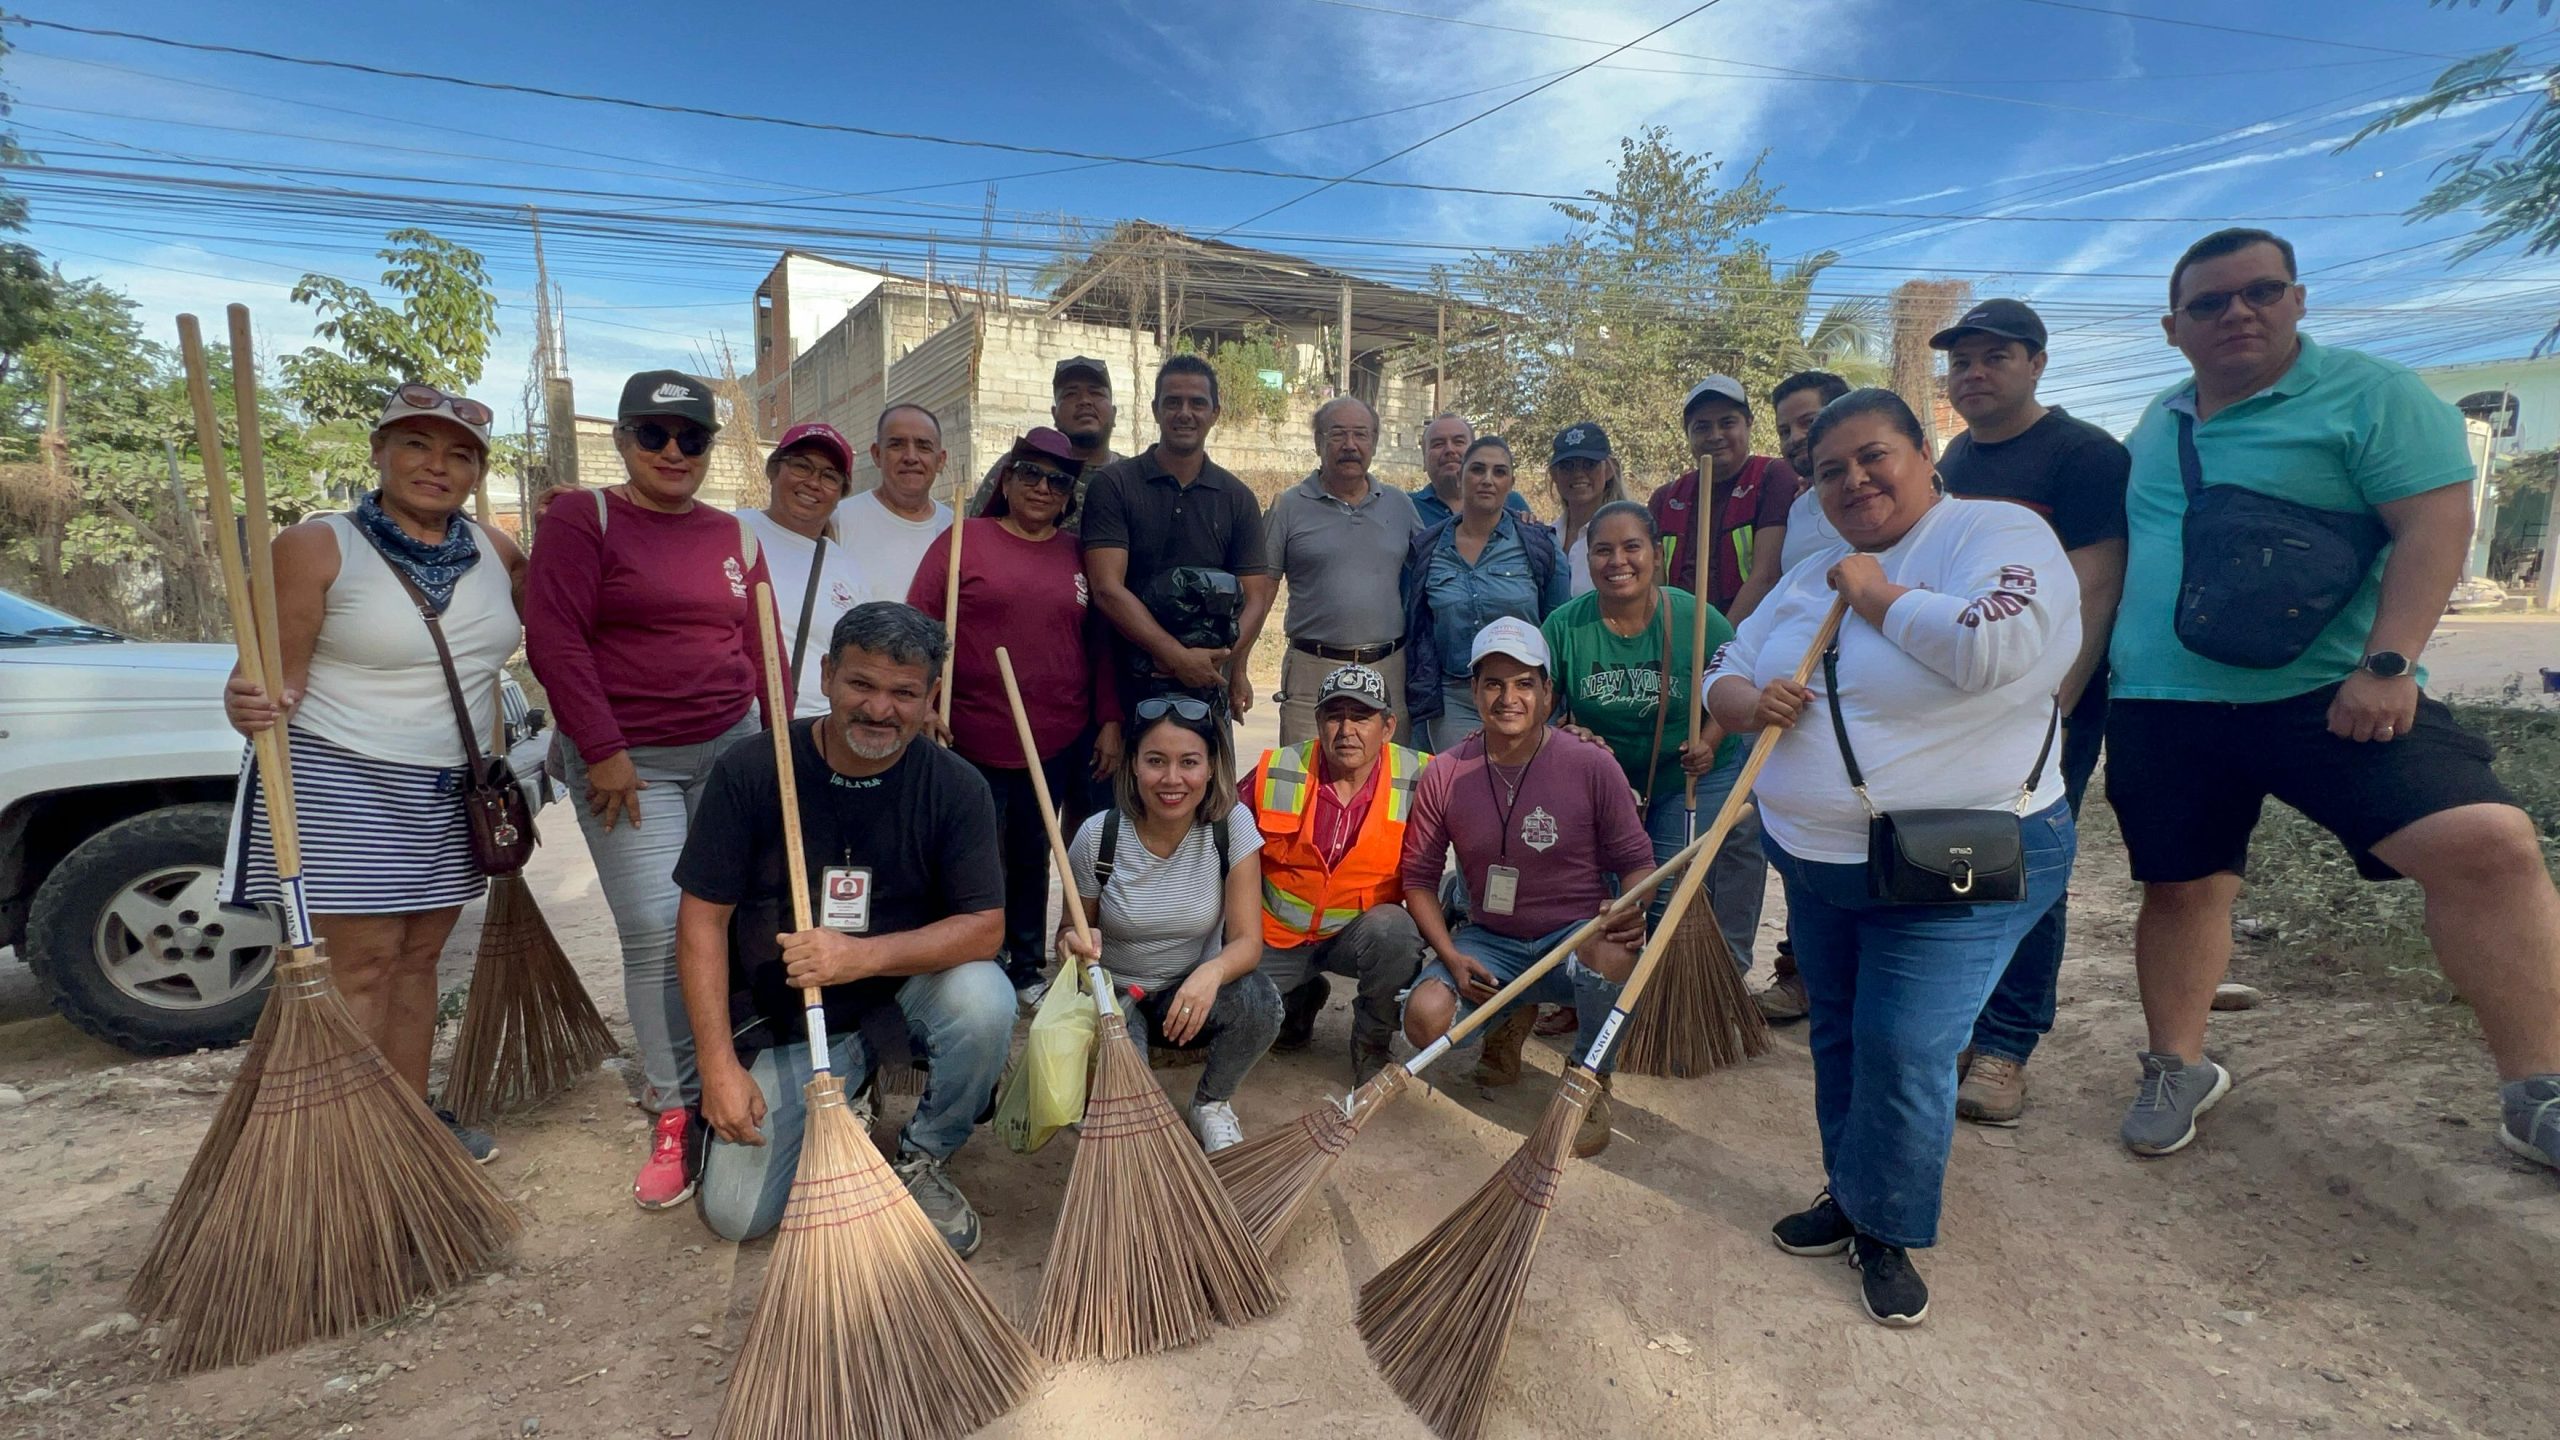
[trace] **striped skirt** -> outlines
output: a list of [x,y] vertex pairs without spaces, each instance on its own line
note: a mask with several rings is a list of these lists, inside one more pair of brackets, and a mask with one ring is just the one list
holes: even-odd
[[[313,915],[401,914],[468,904],[482,896],[487,879],[475,865],[458,788],[460,770],[380,761],[295,728],[288,735],[307,905]],[[227,850],[223,891],[227,904],[266,906],[284,904],[254,752],[244,758]]]

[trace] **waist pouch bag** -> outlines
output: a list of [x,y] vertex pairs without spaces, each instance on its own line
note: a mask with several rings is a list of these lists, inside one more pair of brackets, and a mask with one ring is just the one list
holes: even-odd
[[2190,651],[2218,663],[2253,669],[2277,669],[2300,657],[2361,589],[2390,533],[2374,516],[2308,506],[2238,486],[2206,484],[2193,437],[2194,417],[2179,411],[2177,418],[2181,475],[2188,502],[2183,524],[2183,566],[2174,619],[2175,638]]
[[1141,598],[1151,615],[1179,644],[1196,649],[1233,648],[1239,635],[1242,598],[1238,578],[1229,572],[1205,567],[1176,567],[1155,577]]
[[1869,815],[1867,878],[1870,898],[1895,904],[1960,905],[2020,901],[2026,892],[2021,821],[2048,760],[2060,718],[2057,704],[2041,749],[2013,809],[1918,809],[1881,812],[1873,804],[1847,734],[1839,697],[1837,638],[1822,656],[1829,707],[1837,740],[1852,786]]

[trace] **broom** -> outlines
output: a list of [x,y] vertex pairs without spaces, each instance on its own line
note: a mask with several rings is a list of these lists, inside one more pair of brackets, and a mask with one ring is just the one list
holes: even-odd
[[[1567,1075],[1536,1129],[1501,1169],[1431,1233],[1361,1287],[1355,1321],[1373,1360],[1400,1397],[1444,1440],[1473,1440],[1480,1434],[1492,1379],[1500,1366],[1545,1222],[1552,1206],[1567,1148],[1601,1079],[1597,1068],[1677,936],[1678,922],[1695,898],[1709,866],[1693,862],[1674,889],[1666,919],[1648,944],[1586,1055]],[[1741,817],[1753,781],[1784,731],[1764,727],[1707,836],[1710,851]],[[1795,674],[1802,684],[1839,625],[1846,602],[1835,601]]]
[[[504,1109],[536,1104],[566,1090],[618,1049],[618,1044],[547,923],[522,872],[493,877],[488,890],[483,926],[463,1017],[448,1070],[443,1098],[447,1108],[465,1123],[477,1123]],[[508,751],[503,703],[499,704],[491,755]]]
[[[138,1288],[147,1288],[167,1338],[166,1366],[179,1373],[237,1363],[398,1315],[418,1298],[483,1268],[518,1232],[521,1222],[424,1104],[388,1066],[343,1005],[312,935],[303,886],[284,728],[279,724],[253,740],[284,899],[286,948],[261,1025],[264,1040],[236,1083],[188,1176],[201,1193],[174,1204]],[[192,315],[179,318],[182,354],[211,493],[209,507],[244,669],[261,676],[270,696],[283,694],[259,438],[253,350],[246,309],[235,305],[228,312],[252,563],[240,556],[198,325]],[[237,1133],[223,1134],[222,1122],[237,1117]]]
[[1341,1101],[1320,1102],[1289,1125],[1210,1156],[1210,1164],[1265,1256],[1273,1256],[1304,1204],[1373,1114],[1402,1092],[1409,1081],[1504,1012],[1508,1006],[1601,929],[1616,912],[1647,901],[1657,886],[1671,881],[1684,866],[1713,859],[1702,838],[1691,843],[1643,877],[1627,885],[1603,913],[1579,927],[1499,991],[1454,1024],[1450,1030],[1402,1064],[1391,1063]]
[[[1016,1329],[995,1309],[847,1107],[842,1081],[831,1073],[822,989],[803,989],[811,1079],[804,1089],[806,1116],[799,1169],[720,1415],[717,1433],[726,1440],[956,1440],[987,1425],[1020,1402],[1040,1377],[1038,1359]],[[771,587],[759,583],[756,593],[794,923],[802,931],[813,924]]]
[[[1052,1358],[1114,1361],[1185,1345],[1205,1336],[1213,1321],[1232,1324],[1266,1315],[1281,1299],[1258,1248],[1128,1034],[1106,973],[1097,961],[1086,967],[1086,983],[1099,1013],[1097,1056],[1069,1183],[1040,1288],[1033,1341]],[[1035,757],[1028,768],[1065,895],[1064,912],[1081,939],[1091,941],[1056,812]],[[1026,758],[1038,755],[1006,647],[995,652]]]

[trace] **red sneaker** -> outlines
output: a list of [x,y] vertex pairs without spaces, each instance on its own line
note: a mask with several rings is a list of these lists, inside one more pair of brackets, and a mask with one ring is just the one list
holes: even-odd
[[659,1210],[679,1205],[694,1195],[697,1181],[688,1154],[689,1110],[680,1106],[661,1112],[656,1123],[650,1153],[633,1184],[633,1197],[640,1209]]

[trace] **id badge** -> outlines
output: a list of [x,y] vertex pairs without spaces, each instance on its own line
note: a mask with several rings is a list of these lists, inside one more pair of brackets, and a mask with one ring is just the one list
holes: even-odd
[[1490,865],[1486,873],[1486,892],[1482,902],[1482,909],[1490,915],[1510,916],[1515,910],[1519,881],[1519,872],[1516,868],[1500,865]]
[[872,897],[872,872],[869,867],[830,866],[824,870],[819,921],[823,927],[850,934],[867,934],[869,926]]

